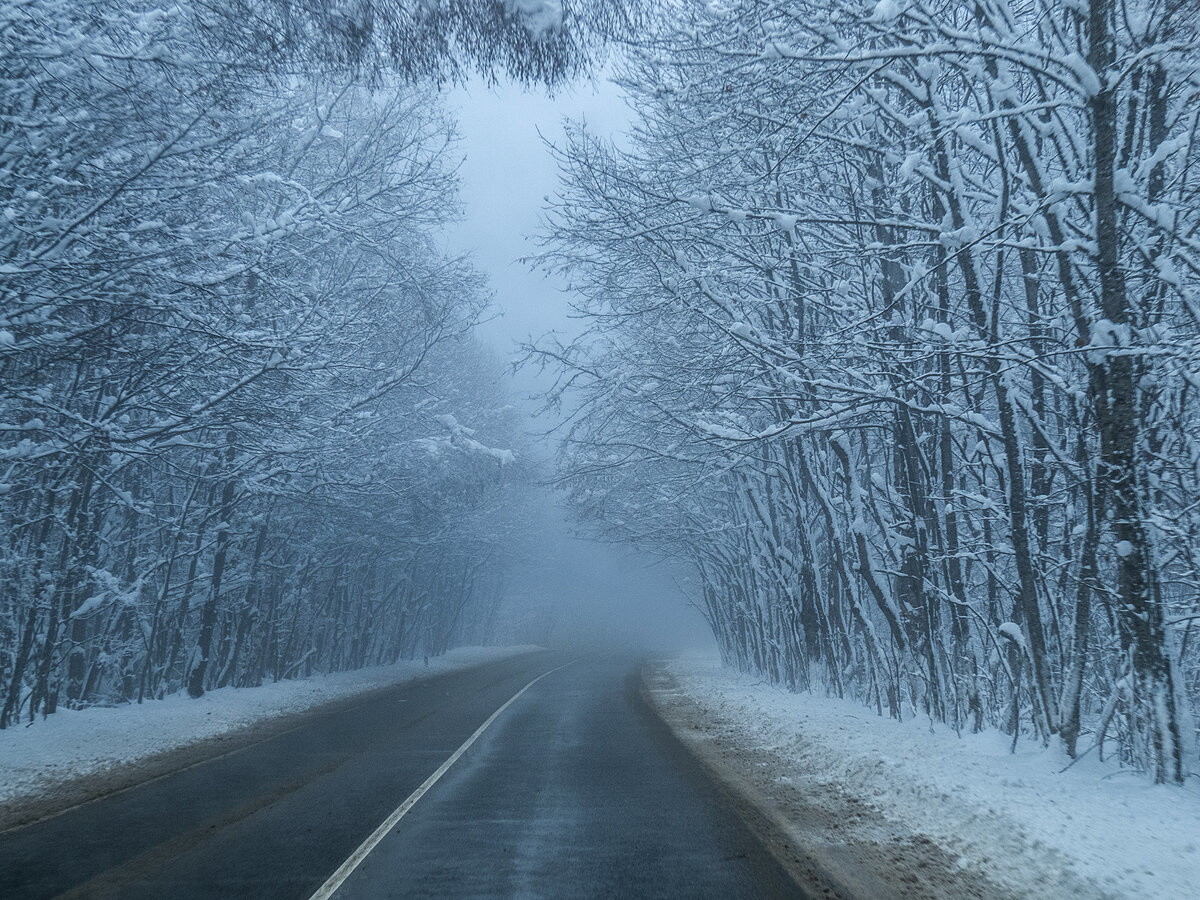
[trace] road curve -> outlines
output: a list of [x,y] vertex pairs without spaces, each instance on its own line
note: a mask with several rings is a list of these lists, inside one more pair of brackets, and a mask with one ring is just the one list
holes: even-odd
[[[542,679],[505,710],[337,889],[338,900],[393,897],[794,897],[803,895],[678,753],[673,742],[660,740],[636,690],[636,660],[588,657]],[[197,766],[0,836],[0,895],[7,898],[76,897],[164,898],[282,898],[306,900],[367,837],[496,710],[534,678],[570,660],[561,654],[538,653],[379,692],[368,700],[314,716],[293,730]]]

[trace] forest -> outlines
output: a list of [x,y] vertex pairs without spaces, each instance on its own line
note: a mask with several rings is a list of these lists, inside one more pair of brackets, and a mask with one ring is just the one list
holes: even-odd
[[610,142],[578,125],[558,152],[564,187],[551,204],[540,263],[569,277],[586,330],[579,338],[527,348],[559,380],[547,399],[573,409],[559,465],[575,506],[610,536],[690,561],[702,578],[697,594],[726,662],[788,688],[856,698],[883,715],[948,723],[959,731],[992,728],[1080,755],[1097,748],[1165,782],[1182,782],[1192,762],[1200,690],[1198,528],[1200,524],[1200,144],[1200,16],[1195,2],[930,0],[728,0],[706,5],[679,3],[633,44],[616,74],[637,115],[627,140]]
[[[539,483],[559,484],[581,528],[694,571],[695,596],[726,663],[788,689],[857,699],[882,716],[929,721],[1118,759],[1160,782],[1182,782],[1195,764],[1200,668],[1200,14],[1195,0],[735,0],[622,3],[227,0],[162,8],[136,0],[0,0],[0,728],[83,705],[109,705],[393,662],[492,636],[514,535],[526,527]],[[617,140],[574,123],[554,149],[562,185],[547,201],[538,266],[565,279],[581,328],[524,346],[526,365],[549,375],[544,404],[560,414],[552,479],[530,462],[528,424],[510,401],[496,355],[475,336],[490,301],[486,279],[442,239],[458,212],[455,129],[440,92],[470,72],[553,88],[589,72],[612,76],[628,98],[635,125]]]
[[456,213],[454,129],[431,86],[381,71],[373,84],[343,67],[298,64],[285,50],[248,64],[228,28],[213,41],[202,14],[133,3],[36,1],[0,5],[0,166],[4,187],[0,240],[0,728],[66,707],[125,702],[365,666],[436,653],[488,630],[504,572],[495,559],[523,507],[517,493],[530,478],[517,417],[497,376],[501,363],[471,335],[489,300],[485,283],[467,260],[446,254],[437,234]]

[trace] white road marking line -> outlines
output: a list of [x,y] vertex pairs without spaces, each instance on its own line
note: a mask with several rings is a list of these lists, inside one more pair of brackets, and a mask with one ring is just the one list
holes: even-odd
[[464,754],[499,716],[528,690],[542,679],[578,661],[578,659],[541,674],[529,682],[489,716],[470,737],[391,814],[354,852],[312,896],[309,900],[329,900],[367,856],[399,822],[421,798]]

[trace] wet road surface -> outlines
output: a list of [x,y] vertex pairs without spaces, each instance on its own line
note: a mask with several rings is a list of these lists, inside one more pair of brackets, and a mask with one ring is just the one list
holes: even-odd
[[535,677],[570,662],[533,685],[500,716],[362,861],[333,895],[340,900],[373,898],[540,897],[791,897],[803,896],[716,795],[645,708],[638,693],[637,661],[626,657],[572,657],[555,653],[537,653],[389,690],[312,718],[286,733],[42,822],[0,835],[0,897],[309,898],[376,828],[496,710]]

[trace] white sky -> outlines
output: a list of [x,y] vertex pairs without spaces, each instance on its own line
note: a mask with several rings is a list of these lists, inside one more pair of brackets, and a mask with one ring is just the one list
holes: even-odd
[[447,236],[452,250],[472,252],[478,265],[488,274],[501,317],[482,326],[480,333],[506,360],[512,355],[514,342],[552,330],[574,330],[568,315],[568,297],[559,287],[515,260],[538,251],[534,238],[544,197],[555,192],[559,175],[539,135],[560,144],[563,118],[584,119],[597,134],[616,135],[626,128],[631,117],[617,88],[604,80],[594,85],[586,81],[549,99],[542,90],[501,85],[491,91],[480,81],[451,92],[446,103],[458,120],[465,160],[461,172],[465,220]]

